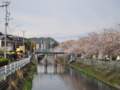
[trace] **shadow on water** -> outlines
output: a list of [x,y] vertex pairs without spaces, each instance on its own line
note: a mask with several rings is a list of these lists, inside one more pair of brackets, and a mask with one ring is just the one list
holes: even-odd
[[47,63],[43,62],[45,61],[43,60],[38,64],[37,69],[37,73],[35,74],[34,75],[32,90],[116,90],[115,88],[111,87],[104,83],[87,75],[84,74],[72,68],[59,64],[54,64],[54,60],[50,59],[49,59]]

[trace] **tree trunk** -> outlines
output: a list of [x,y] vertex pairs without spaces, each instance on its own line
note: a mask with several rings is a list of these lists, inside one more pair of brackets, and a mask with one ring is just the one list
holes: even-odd
[[110,63],[112,60],[112,55],[110,55]]

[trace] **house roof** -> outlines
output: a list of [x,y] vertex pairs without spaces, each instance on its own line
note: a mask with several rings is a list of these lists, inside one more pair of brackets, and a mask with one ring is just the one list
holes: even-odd
[[[1,39],[3,43],[4,41],[5,36],[3,34],[1,37],[0,35],[0,41]],[[8,42],[14,42],[13,39],[7,36],[8,39],[11,39],[9,40],[5,40]]]
[[[7,34],[7,39],[8,37],[11,41],[12,39],[12,43],[13,42],[17,41],[17,43],[23,43],[23,37],[13,35]],[[4,39],[4,37],[5,33],[4,35],[1,31],[0,34],[0,39]],[[29,38],[24,38],[25,40]]]
[[4,37],[5,36],[0,36],[0,39],[3,39]]
[[[7,34],[7,36],[13,39],[14,38],[24,38],[19,36],[8,34]],[[0,32],[0,36],[2,35],[6,35],[4,33]],[[25,38],[23,39],[27,39],[29,38]]]

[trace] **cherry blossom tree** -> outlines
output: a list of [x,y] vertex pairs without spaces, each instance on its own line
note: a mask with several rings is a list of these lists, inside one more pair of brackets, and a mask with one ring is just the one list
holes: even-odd
[[[94,54],[97,58],[100,55],[102,55],[103,58],[105,55],[108,55],[108,57],[112,58],[113,55],[120,55],[120,24],[118,24],[118,28],[116,29],[117,28],[113,28],[105,29],[99,32],[91,32],[87,34],[89,35],[80,38],[77,40],[71,40],[64,42],[61,43],[61,46],[64,51],[65,52],[67,52],[69,54],[73,54],[77,56],[79,54],[83,54],[87,57],[91,59]],[[59,48],[60,46],[59,44],[57,47],[54,48]]]

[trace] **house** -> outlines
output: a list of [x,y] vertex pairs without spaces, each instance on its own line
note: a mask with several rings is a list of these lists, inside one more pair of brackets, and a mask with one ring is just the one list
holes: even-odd
[[[25,46],[23,49],[23,37],[21,37],[13,35],[7,34],[6,37],[7,37],[6,42],[7,51],[13,50],[14,51],[19,50],[25,52]],[[5,36],[1,31],[0,33],[0,48],[4,48],[4,44]],[[27,38],[24,38],[25,41]]]
[[[14,40],[13,39],[7,36],[6,39],[6,43],[7,51],[13,50],[14,46],[13,48]],[[5,36],[4,35],[0,35],[0,48],[4,49],[4,46],[5,42],[4,44],[5,40]]]

